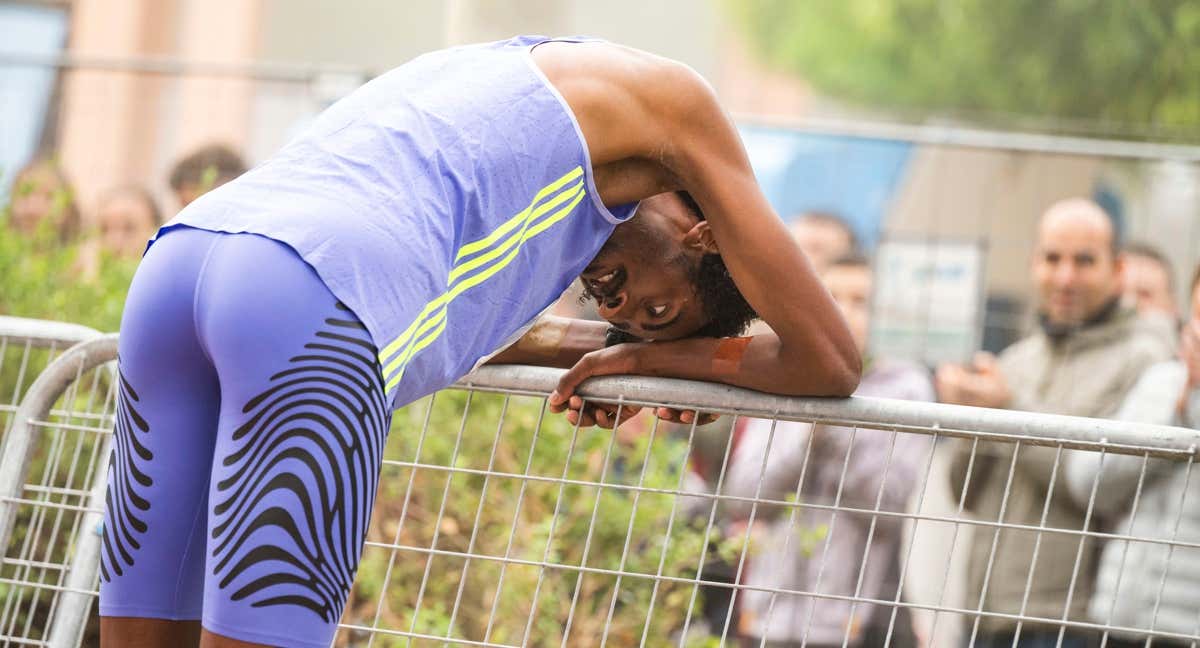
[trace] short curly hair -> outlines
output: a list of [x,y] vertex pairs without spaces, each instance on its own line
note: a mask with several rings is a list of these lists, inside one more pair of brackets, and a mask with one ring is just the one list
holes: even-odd
[[[728,337],[742,334],[758,316],[755,310],[746,300],[730,274],[720,254],[704,254],[691,273],[691,279],[709,322],[695,333],[694,337]],[[686,191],[675,192],[687,209],[701,220],[706,220],[704,213],[693,197]]]

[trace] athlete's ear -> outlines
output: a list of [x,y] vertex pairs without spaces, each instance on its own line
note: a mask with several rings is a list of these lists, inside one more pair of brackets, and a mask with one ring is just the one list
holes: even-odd
[[707,254],[718,254],[719,252],[717,244],[707,221],[701,220],[694,225],[684,236],[683,242],[686,247],[692,248]]

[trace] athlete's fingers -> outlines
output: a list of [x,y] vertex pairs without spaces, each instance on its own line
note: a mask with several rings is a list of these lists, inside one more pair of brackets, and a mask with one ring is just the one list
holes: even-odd
[[578,385],[590,375],[591,359],[591,354],[587,354],[563,374],[555,390],[550,396],[550,401],[552,405],[556,403],[566,403],[573,396]]
[[637,416],[643,408],[639,406],[622,405],[620,409],[619,416],[615,417],[614,423],[616,424],[623,425]]
[[637,415],[641,410],[641,406],[629,406],[623,405],[618,408],[612,404],[583,404],[581,399],[577,401],[568,401],[568,405],[580,405],[568,407],[567,419],[573,424],[578,421],[580,427],[586,427],[594,425],[608,429],[613,429],[616,425],[625,423]]
[[550,395],[549,399],[552,406],[566,401],[574,394],[580,383],[591,377],[597,376],[635,373],[635,359],[634,352],[638,345],[632,344],[619,344],[586,354],[572,367],[563,374],[554,392]]
[[593,414],[586,410],[575,410],[573,409],[566,412],[565,417],[568,422],[581,428],[592,427],[595,423],[595,418]]
[[555,400],[555,394],[553,392],[548,399],[548,409],[554,413],[561,413],[567,409],[568,409],[568,404],[566,400]]
[[663,420],[675,423],[680,423],[680,417],[681,411],[673,408],[660,407],[655,410],[655,415],[659,418]]
[[719,419],[719,415],[708,413],[701,413],[697,419],[697,411],[693,410],[680,410],[672,408],[660,407],[655,409],[655,415],[660,419],[676,423],[689,424],[695,421],[698,426],[709,424]]

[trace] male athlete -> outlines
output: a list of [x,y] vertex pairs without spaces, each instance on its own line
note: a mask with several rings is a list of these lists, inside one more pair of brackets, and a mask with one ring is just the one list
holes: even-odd
[[[757,185],[734,127],[703,80],[683,65],[611,43],[523,37],[427,54],[372,81],[323,113],[312,127],[259,167],[195,201],[159,232],[143,259],[128,296],[120,340],[120,396],[101,565],[102,638],[104,646],[329,646],[355,573],[370,516],[391,410],[451,384],[481,361],[571,365],[549,401],[574,422],[612,426],[623,413],[585,406],[573,391],[589,375],[628,373],[710,380],[787,395],[850,395],[857,383],[861,365],[846,324]],[[544,320],[511,344],[579,276],[610,325]],[[735,339],[756,311],[773,333]],[[603,347],[608,326],[635,341]],[[695,414],[659,413],[685,422]]]

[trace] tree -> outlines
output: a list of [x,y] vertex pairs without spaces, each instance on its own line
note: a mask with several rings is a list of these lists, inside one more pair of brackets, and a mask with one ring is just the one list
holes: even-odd
[[1200,135],[1200,1],[1190,0],[730,0],[725,4],[769,66],[801,75],[819,91],[844,101],[927,115],[987,116],[993,119],[1002,114],[1037,115],[1064,121],[1104,122],[1104,130],[1168,130]]

